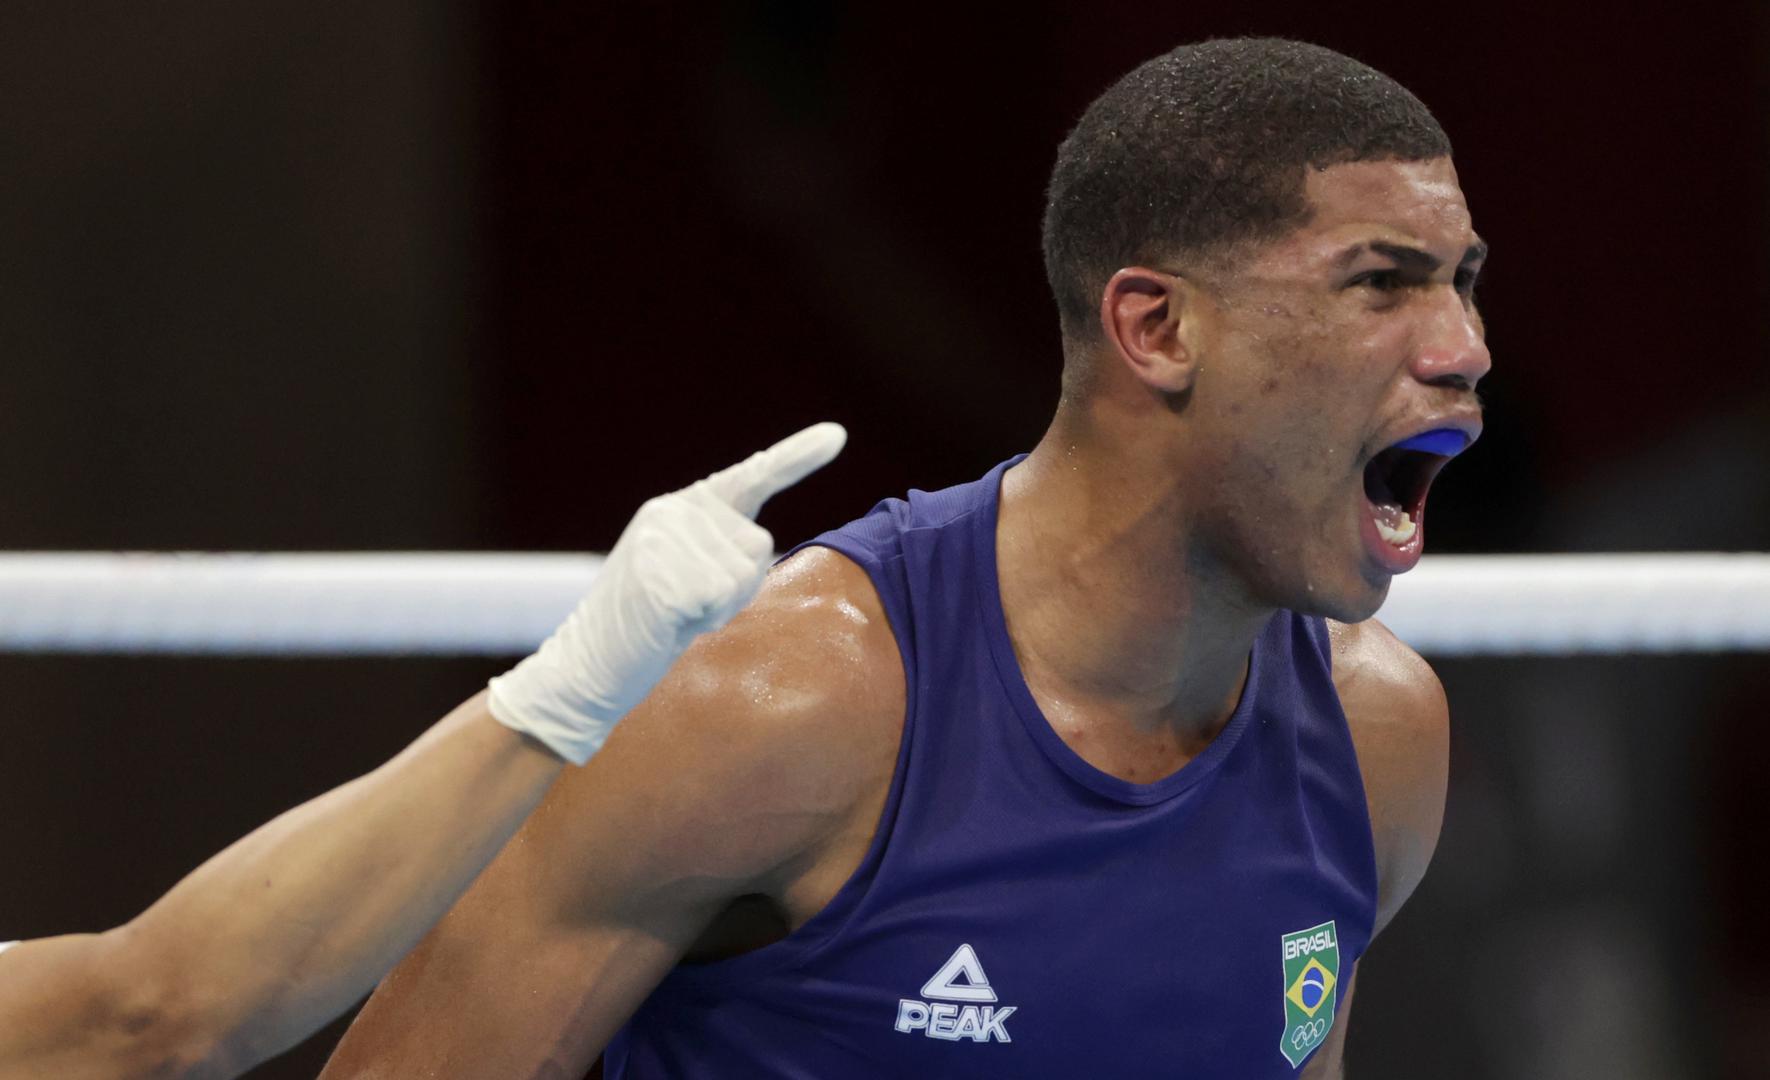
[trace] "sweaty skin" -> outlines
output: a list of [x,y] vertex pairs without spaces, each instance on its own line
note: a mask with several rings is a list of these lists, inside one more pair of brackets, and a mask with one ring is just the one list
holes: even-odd
[[[1214,740],[1239,698],[1254,635],[1279,607],[1330,617],[1334,680],[1350,724],[1368,797],[1380,879],[1377,931],[1387,925],[1423,876],[1439,834],[1447,776],[1448,718],[1441,687],[1424,661],[1372,620],[1390,580],[1361,539],[1362,465],[1383,446],[1428,427],[1479,424],[1473,389],[1489,362],[1470,288],[1477,243],[1449,160],[1342,164],[1308,175],[1313,218],[1289,235],[1249,251],[1231,272],[1127,267],[1104,286],[1098,339],[1070,343],[1093,367],[1089,393],[1068,398],[1029,459],[1004,474],[996,548],[1004,614],[1027,684],[1052,727],[1087,762],[1142,784],[1178,770]],[[858,865],[880,816],[903,727],[903,662],[869,578],[843,555],[814,547],[777,568],[754,604],[722,631],[699,641],[586,768],[566,778],[456,908],[380,987],[327,1066],[325,1079],[444,1075],[461,1078],[577,1077],[674,963],[746,952],[794,930],[825,906]],[[1316,1080],[1340,1075],[1345,1020],[1298,1074]],[[1370,243],[1431,254],[1435,269],[1376,252]]]

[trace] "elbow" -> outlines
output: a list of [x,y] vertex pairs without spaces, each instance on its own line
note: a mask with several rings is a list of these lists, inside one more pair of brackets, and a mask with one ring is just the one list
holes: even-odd
[[96,991],[91,1004],[92,1022],[88,1030],[107,1044],[105,1056],[117,1061],[122,1075],[185,1080],[205,1080],[236,1075],[240,1069],[229,1063],[227,1032],[218,1029],[219,1010],[210,1007],[201,988],[191,986],[176,962],[163,959],[123,927],[102,936],[108,948],[100,950],[94,968]]

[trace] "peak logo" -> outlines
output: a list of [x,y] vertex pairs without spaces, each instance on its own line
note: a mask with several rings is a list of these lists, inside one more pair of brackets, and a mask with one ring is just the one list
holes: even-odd
[[900,999],[895,1028],[896,1032],[910,1034],[920,1032],[926,1037],[954,1041],[965,1039],[980,1043],[992,1041],[1012,1042],[1004,1024],[1018,1007],[994,1005],[998,999],[971,944],[962,944],[920,989],[921,996],[934,1001]]

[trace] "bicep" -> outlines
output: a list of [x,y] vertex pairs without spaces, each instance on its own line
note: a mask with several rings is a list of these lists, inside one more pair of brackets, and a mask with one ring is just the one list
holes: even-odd
[[1427,871],[1440,834],[1448,782],[1449,718],[1443,689],[1429,665],[1374,619],[1355,626],[1334,625],[1334,677],[1352,733],[1365,789],[1380,879],[1379,904],[1374,928],[1379,933],[1409,899]]
[[622,912],[563,911],[554,899],[531,891],[532,883],[552,876],[548,845],[535,836],[519,836],[467,895],[380,985],[341,1044],[324,1076],[382,1075],[381,1069],[397,1064],[401,1074],[500,1077],[547,1075],[547,1066],[582,1071],[631,1010],[674,963],[703,920],[682,904],[656,908],[643,920],[631,920]]
[[591,764],[563,775],[542,805],[455,907],[381,984],[345,1038],[324,1076],[381,1075],[380,1068],[397,1062],[400,1074],[501,1077],[549,1076],[548,1067],[581,1071],[737,888],[736,860],[727,879],[697,858],[697,850],[718,828],[648,755],[651,727],[641,709],[627,719]]
[[1449,731],[1447,706],[1437,679],[1426,669],[1423,683],[1416,684],[1407,706],[1413,711],[1383,751],[1375,754],[1380,775],[1377,797],[1372,800],[1373,830],[1383,871],[1379,910],[1373,934],[1383,930],[1411,897],[1429,869],[1441,832],[1448,786]]

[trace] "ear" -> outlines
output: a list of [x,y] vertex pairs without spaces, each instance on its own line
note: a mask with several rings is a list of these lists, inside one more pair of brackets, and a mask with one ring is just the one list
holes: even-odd
[[1140,267],[1119,269],[1108,282],[1102,297],[1100,317],[1104,338],[1120,360],[1142,384],[1165,394],[1183,394],[1190,390],[1198,371],[1197,334],[1202,299],[1196,286],[1180,276]]

